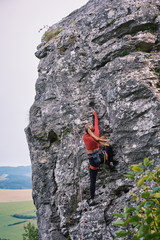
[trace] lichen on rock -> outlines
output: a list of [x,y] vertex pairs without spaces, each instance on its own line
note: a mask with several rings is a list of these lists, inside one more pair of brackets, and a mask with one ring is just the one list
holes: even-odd
[[[116,229],[113,225],[113,211],[120,211],[129,200],[129,192],[134,186],[122,176],[129,169],[129,165],[141,162],[146,156],[158,163],[160,154],[160,39],[160,0],[125,1],[107,0],[90,0],[86,5],[75,11],[58,23],[50,27],[49,31],[54,33],[57,29],[61,29],[56,36],[46,41],[44,37],[35,54],[40,60],[38,68],[39,76],[36,83],[36,92],[35,101],[30,110],[30,121],[28,126],[25,130],[29,146],[32,165],[33,183],[33,197],[37,210],[37,217],[40,240],[73,239],[94,240],[99,239],[106,240],[112,240]],[[96,206],[89,208],[87,202],[89,195],[89,179],[87,154],[82,139],[85,123],[92,122],[91,107],[97,111],[101,135],[105,135],[110,138],[114,153],[114,159],[118,161],[115,172],[111,172],[103,165],[99,171],[96,186]]]

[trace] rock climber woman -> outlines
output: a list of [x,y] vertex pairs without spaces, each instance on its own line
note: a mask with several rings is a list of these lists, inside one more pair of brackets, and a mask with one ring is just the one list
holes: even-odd
[[[97,114],[93,109],[92,111],[94,118],[94,127],[90,124],[85,125],[85,129],[86,133],[83,135],[83,139],[88,155],[89,162],[90,180],[90,195],[89,206],[91,206],[95,205],[94,197],[95,193],[95,187],[97,174],[100,164],[105,163],[107,163],[110,169],[114,169],[113,160],[113,152],[112,147],[107,143],[111,140],[107,139],[104,139],[104,137],[99,137],[99,133],[98,118]],[[101,145],[105,146],[103,150],[102,150],[98,147]]]

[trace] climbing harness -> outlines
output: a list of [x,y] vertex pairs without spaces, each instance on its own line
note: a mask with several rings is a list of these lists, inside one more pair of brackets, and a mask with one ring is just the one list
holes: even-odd
[[94,170],[98,170],[99,168],[100,167],[95,167],[90,164],[90,166],[89,164],[90,169]]
[[[88,155],[88,159],[92,158],[93,159],[95,164],[100,165],[101,161],[100,156],[98,155],[103,154],[104,158],[104,161],[103,161],[105,164],[108,159],[108,155],[105,151],[99,150],[93,153],[89,154]],[[90,163],[89,166],[92,170],[98,170],[99,168],[99,166],[92,166]]]

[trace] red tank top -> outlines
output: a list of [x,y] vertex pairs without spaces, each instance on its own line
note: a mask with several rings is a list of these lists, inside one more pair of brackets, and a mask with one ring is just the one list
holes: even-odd
[[[87,133],[86,132],[83,136],[83,140],[85,144],[86,149],[89,150],[93,150],[99,148],[99,144]],[[97,114],[98,113],[94,112],[94,119],[95,117],[94,122],[94,132],[93,132],[95,136],[99,137],[99,133],[98,120]]]

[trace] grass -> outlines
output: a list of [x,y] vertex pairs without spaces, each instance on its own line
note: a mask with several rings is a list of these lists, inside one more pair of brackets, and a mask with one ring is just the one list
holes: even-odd
[[47,42],[56,37],[62,30],[60,27],[59,28],[52,32],[53,31],[47,30],[44,35],[44,40]]
[[[24,232],[24,225],[28,223],[29,222],[33,223],[36,227],[36,219],[30,219],[31,216],[36,216],[36,210],[34,205],[32,201],[26,201],[24,202],[14,202],[0,203],[0,238],[4,239],[17,240],[22,240],[22,235]],[[21,216],[21,220],[13,216],[19,215]],[[24,216],[24,220],[23,218],[22,216]],[[28,216],[28,220],[27,218],[26,216]]]
[[160,77],[160,70],[156,72],[159,77]]
[[121,54],[120,52],[120,57],[121,57],[125,56],[129,54],[129,51],[128,50],[124,50]]

